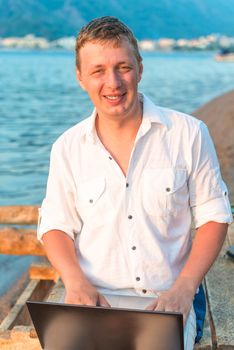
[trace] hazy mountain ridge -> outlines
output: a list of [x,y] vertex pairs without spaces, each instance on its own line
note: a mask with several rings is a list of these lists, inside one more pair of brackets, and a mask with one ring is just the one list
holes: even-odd
[[30,33],[50,39],[55,39],[64,36],[70,36],[75,35],[83,25],[93,18],[104,15],[113,15],[118,17],[131,27],[138,39],[148,38],[153,39],[160,37],[168,37],[177,38],[181,37],[190,38],[211,33],[219,33],[234,36],[234,26],[233,22],[234,14],[234,0],[222,1],[224,0],[179,0],[175,1],[171,0],[150,0],[146,1],[140,0],[120,0],[111,0],[107,2],[103,0],[94,1],[54,0],[0,0],[0,37],[15,36],[23,36]]

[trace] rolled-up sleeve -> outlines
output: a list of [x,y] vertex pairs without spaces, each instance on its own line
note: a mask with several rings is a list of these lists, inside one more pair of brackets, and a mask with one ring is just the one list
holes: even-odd
[[222,179],[219,165],[215,149],[208,130],[205,124],[201,122],[199,129],[193,142],[191,158],[192,158],[191,164],[192,164],[190,177],[189,178],[189,184],[190,204],[192,211],[195,227],[199,227],[207,222],[212,221],[223,223],[232,223],[232,214],[228,196],[228,191],[226,186]]
[[73,239],[75,239],[76,234],[80,233],[81,227],[81,221],[78,212],[77,213],[75,202],[76,190],[74,181],[69,163],[69,158],[66,154],[65,146],[59,141],[53,145],[50,158],[50,166],[46,192],[46,196],[42,203],[41,207],[39,210],[39,217],[37,231],[37,236],[40,241],[43,235],[43,234],[51,230],[59,230],[63,231]]

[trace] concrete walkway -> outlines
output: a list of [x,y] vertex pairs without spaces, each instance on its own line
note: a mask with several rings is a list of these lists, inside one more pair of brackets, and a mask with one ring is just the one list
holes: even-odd
[[234,349],[234,261],[226,255],[227,246],[234,245],[234,223],[229,226],[228,235],[222,250],[213,266],[208,273],[205,279],[205,285],[207,296],[208,305],[207,316],[203,339],[202,338],[201,343],[194,348],[203,350],[224,349],[228,350],[230,349]]

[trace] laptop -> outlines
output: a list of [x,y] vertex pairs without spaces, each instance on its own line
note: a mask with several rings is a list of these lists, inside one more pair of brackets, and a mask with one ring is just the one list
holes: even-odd
[[119,303],[117,298],[110,296],[108,300],[112,307],[110,308],[95,306],[74,305],[48,302],[41,302],[27,301],[27,306],[36,331],[42,348],[46,350],[184,350],[183,329],[183,317],[180,313],[148,311],[140,309],[148,298],[128,297],[121,297],[126,303],[126,305],[131,305],[132,298],[138,299],[137,303],[133,302],[134,305],[139,305],[139,308],[131,309],[124,307],[116,307]]

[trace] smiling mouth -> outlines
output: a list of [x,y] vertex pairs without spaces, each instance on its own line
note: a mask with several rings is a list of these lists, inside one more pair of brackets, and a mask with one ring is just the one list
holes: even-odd
[[122,97],[126,95],[126,93],[124,93],[120,95],[104,95],[105,98],[111,101],[117,101],[121,99]]

